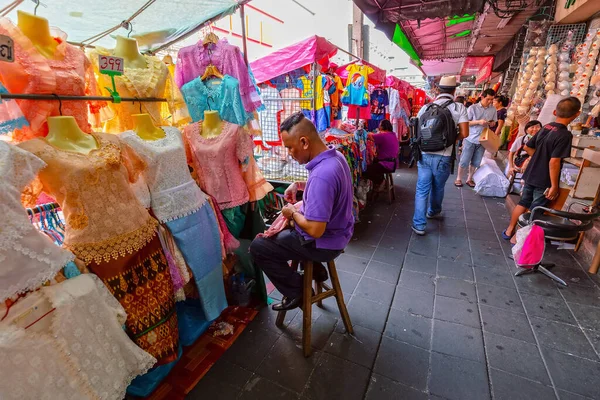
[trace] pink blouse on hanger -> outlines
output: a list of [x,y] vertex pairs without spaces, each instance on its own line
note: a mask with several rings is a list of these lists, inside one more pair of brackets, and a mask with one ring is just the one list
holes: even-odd
[[262,104],[254,84],[250,78],[248,66],[245,63],[242,53],[238,47],[230,44],[225,39],[221,39],[218,43],[204,45],[201,41],[194,45],[182,48],[179,52],[175,72],[175,79],[176,83],[180,88],[185,84],[203,75],[208,65],[212,63],[224,75],[229,75],[235,78],[239,81],[239,88],[244,108],[250,114]]
[[[13,39],[15,59],[14,63],[0,62],[0,81],[10,93],[23,94],[31,94],[86,95],[100,95],[97,86],[91,64],[81,49],[67,43],[67,37],[65,33],[56,28],[51,28],[51,33],[58,44],[54,58],[49,60],[40,53],[29,38],[23,34],[19,28],[6,18],[0,18],[0,34],[8,36]],[[30,126],[16,130],[13,134],[13,140],[19,142],[46,135],[48,130],[46,120],[50,116],[60,116],[59,101],[21,100],[16,100]],[[106,102],[62,101],[62,115],[74,117],[81,129],[86,132],[91,132],[91,126],[88,120],[88,112],[95,121],[99,121],[101,108],[106,106]]]
[[215,197],[221,210],[236,207],[249,201],[249,193],[247,185],[243,178],[240,164],[246,168],[253,155],[253,141],[245,129],[237,125],[226,122],[223,122],[222,132],[216,137],[206,138],[201,135],[202,122],[189,125],[184,129],[184,138],[188,160],[196,172],[198,183],[203,191]]

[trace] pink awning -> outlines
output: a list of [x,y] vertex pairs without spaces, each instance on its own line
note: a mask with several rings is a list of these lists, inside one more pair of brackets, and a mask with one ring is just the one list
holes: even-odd
[[[381,84],[385,82],[386,75],[386,71],[379,68],[365,61],[362,61],[363,64],[369,66],[376,71],[369,75],[369,83],[374,85]],[[338,68],[336,72],[340,77],[345,82],[348,76],[348,72],[346,69],[347,66],[354,64],[359,61],[355,61],[344,65]]]
[[250,63],[254,75],[257,83],[262,83],[300,68],[315,62],[320,62],[334,56],[337,52],[337,47],[322,37],[315,35],[292,45],[276,51],[264,57]]
[[435,60],[423,60],[422,71],[428,76],[453,75],[459,75],[463,64],[465,60],[464,58],[453,58],[455,59]]
[[385,80],[385,85],[386,87],[390,87],[395,89],[402,93],[402,92],[406,92],[407,93],[411,90],[412,86],[409,83],[394,76],[387,76]]

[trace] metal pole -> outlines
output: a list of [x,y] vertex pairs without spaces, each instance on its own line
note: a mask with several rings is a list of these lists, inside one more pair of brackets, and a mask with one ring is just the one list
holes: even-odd
[[312,122],[316,122],[316,115],[317,109],[316,111],[316,106],[317,90],[316,92],[317,84],[316,86],[317,80],[317,64],[318,63],[314,62],[312,67],[313,73],[313,89],[312,108],[313,112],[315,121]]
[[[14,94],[8,93],[6,94],[1,94],[0,99],[9,99],[32,100],[43,100],[66,101],[107,101],[112,102],[114,97],[106,96],[81,96],[42,94]],[[146,98],[139,98],[123,97],[120,102],[167,102],[167,99],[163,98],[156,98],[152,97]]]
[[245,7],[243,3],[240,7],[240,12],[242,31],[242,36],[243,52],[244,60],[247,66],[249,65],[248,61],[247,46],[246,24],[245,15]]

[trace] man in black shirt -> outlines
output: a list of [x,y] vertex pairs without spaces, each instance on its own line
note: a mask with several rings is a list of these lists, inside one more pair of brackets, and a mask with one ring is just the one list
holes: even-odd
[[538,206],[546,206],[548,202],[557,198],[559,193],[559,180],[562,163],[562,159],[570,156],[572,137],[566,126],[580,115],[581,102],[576,97],[570,97],[562,100],[558,103],[555,111],[556,121],[547,125],[527,142],[524,149],[531,157],[529,164],[523,176],[525,183],[520,201],[513,211],[509,227],[501,234],[505,240],[509,240],[514,235],[519,217],[529,209],[533,209]]

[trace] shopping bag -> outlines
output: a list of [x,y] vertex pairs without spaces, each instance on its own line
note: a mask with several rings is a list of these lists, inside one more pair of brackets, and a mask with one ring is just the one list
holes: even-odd
[[501,144],[501,136],[497,135],[489,128],[485,128],[481,134],[479,141],[482,146],[488,151],[493,154],[497,152]]
[[512,249],[513,256],[516,266],[522,268],[532,268],[541,262],[545,251],[545,235],[543,229],[536,225],[529,225],[518,230],[516,234],[517,239],[517,243]]

